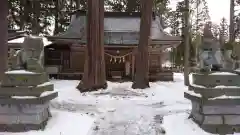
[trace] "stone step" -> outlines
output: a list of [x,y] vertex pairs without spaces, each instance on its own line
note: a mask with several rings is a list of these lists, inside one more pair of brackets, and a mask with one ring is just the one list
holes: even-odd
[[32,87],[28,86],[29,87],[25,86],[11,87],[1,86],[0,89],[0,96],[35,96],[39,97],[43,92],[48,91],[52,91],[54,90],[54,86],[53,84],[46,82],[48,83],[44,83],[40,85]]
[[192,91],[186,91],[188,92],[184,92],[184,97],[192,101],[200,103],[205,103],[203,104],[212,106],[219,105],[227,106],[231,105],[240,105],[240,96],[228,96],[226,97],[222,96],[213,98],[209,98],[201,97],[203,96]]
[[240,80],[240,75],[232,73],[226,72],[215,72],[217,73],[206,74],[202,74],[196,73],[192,74],[192,84],[201,86],[206,87],[215,87],[220,85],[221,86],[239,86],[240,88],[240,81],[237,80]]
[[12,105],[17,104],[17,105],[21,104],[22,105],[26,104],[28,105],[32,105],[36,104],[34,105],[44,104],[57,97],[58,95],[58,93],[56,92],[45,92],[39,97],[21,97],[23,96],[15,97],[10,97],[0,98],[0,105]]
[[189,90],[193,91],[198,94],[201,94],[202,97],[207,98],[213,98],[225,95],[226,96],[239,96],[240,98],[240,87],[231,86],[227,87],[223,86],[223,87],[218,86],[220,87],[210,88],[208,88],[195,85],[190,85],[189,88]]
[[45,82],[47,80],[43,79],[46,77],[45,76],[44,74],[36,73],[32,72],[24,71],[21,72],[21,70],[19,71],[15,70],[17,71],[11,71],[5,72],[4,77],[3,75],[3,79],[1,83],[2,86],[36,86]]

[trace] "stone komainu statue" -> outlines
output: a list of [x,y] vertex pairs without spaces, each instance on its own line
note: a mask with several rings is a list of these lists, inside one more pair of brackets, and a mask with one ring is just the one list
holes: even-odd
[[9,70],[17,70],[22,69],[33,72],[37,72],[41,73],[44,72],[44,45],[43,38],[39,37],[28,36],[30,37],[25,37],[24,41],[22,45],[21,50],[17,51],[10,52],[9,63]]
[[222,55],[220,42],[219,42],[214,38],[212,33],[211,31],[210,24],[206,24],[204,30],[202,41],[202,43],[199,48],[199,53],[200,65],[200,69],[204,71],[219,71],[222,67],[223,55]]

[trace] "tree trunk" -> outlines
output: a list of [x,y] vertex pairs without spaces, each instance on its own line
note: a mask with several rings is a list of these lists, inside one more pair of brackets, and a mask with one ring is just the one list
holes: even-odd
[[[20,1],[20,12],[22,12],[18,14],[20,14],[20,25],[19,23],[20,30],[23,30],[24,31],[25,20],[24,17],[24,8],[26,1],[22,1],[24,0]],[[10,6],[9,8],[11,8]]]
[[76,8],[77,10],[80,9],[80,0],[76,0]]
[[31,1],[27,0],[25,0],[24,3],[24,15],[22,19],[20,20],[24,22],[24,25],[27,25],[25,24],[31,23],[31,19],[30,15],[31,9]]
[[59,14],[60,10],[59,9],[59,5],[58,0],[56,0],[55,3],[55,24],[54,35],[58,34],[59,32]]
[[88,20],[87,27],[87,42],[84,69],[84,74],[82,80],[78,86],[77,88],[82,92],[91,91],[107,87],[106,79],[104,53],[104,38],[103,40],[104,32],[104,1],[102,0],[88,0],[88,12],[87,16]]
[[1,29],[0,34],[0,82],[3,78],[3,75],[7,68],[8,49],[7,41],[8,39],[8,22],[7,18],[8,12],[8,1],[6,0],[1,0],[0,3],[0,25]]
[[135,11],[136,3],[138,1],[134,0],[136,1],[132,0],[128,0],[127,3],[127,12],[134,12]]
[[32,8],[34,15],[34,17],[32,21],[33,21],[32,24],[32,34],[35,35],[39,35],[40,31],[40,25],[38,19],[39,21],[40,16],[40,12],[41,8],[40,1],[32,1],[33,5],[33,8]]
[[190,52],[189,41],[189,0],[184,0],[185,4],[184,20],[185,25],[184,30],[184,41],[185,45],[184,52],[184,83],[187,87],[189,84],[189,52],[190,54],[189,50]]
[[230,16],[229,20],[230,18],[229,32],[229,43],[233,43],[235,39],[234,30],[234,11],[235,7],[234,0],[230,0]]
[[133,83],[132,88],[137,89],[144,89],[149,87],[149,63],[148,59],[149,55],[148,51],[148,47],[150,39],[151,26],[152,18],[152,14],[153,0],[141,0],[141,16],[140,33],[140,37],[137,54],[136,61],[136,73],[135,78]]

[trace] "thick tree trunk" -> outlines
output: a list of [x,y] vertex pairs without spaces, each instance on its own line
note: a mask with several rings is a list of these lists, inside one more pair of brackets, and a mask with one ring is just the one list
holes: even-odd
[[189,56],[190,52],[189,41],[190,36],[189,33],[189,0],[184,0],[185,4],[184,20],[185,25],[184,28],[184,42],[185,46],[184,51],[184,83],[187,87],[189,84]]
[[106,78],[105,68],[104,51],[103,39],[104,33],[103,28],[104,30],[104,5],[103,0],[88,0],[88,10],[87,37],[87,44],[84,69],[84,74],[82,80],[78,86],[77,88],[82,92],[91,91],[107,87]]
[[140,37],[138,49],[136,59],[136,73],[135,78],[133,83],[132,88],[137,89],[144,89],[149,87],[149,65],[148,58],[149,56],[148,51],[148,47],[150,39],[151,26],[152,18],[152,14],[153,0],[141,0],[141,16],[140,33]]
[[8,1],[6,0],[1,0],[0,3],[0,30],[1,28],[0,35],[0,82],[2,79],[3,75],[7,68],[7,64],[8,50],[7,39],[8,41],[8,23],[7,19],[8,11]]

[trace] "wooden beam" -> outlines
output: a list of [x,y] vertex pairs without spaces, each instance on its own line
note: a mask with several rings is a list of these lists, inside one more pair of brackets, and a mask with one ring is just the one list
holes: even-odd
[[8,1],[6,0],[1,0],[0,3],[0,30],[1,28],[0,35],[0,80],[2,80],[3,75],[7,68],[8,49],[7,40],[8,42],[8,22],[7,18],[8,14]]

